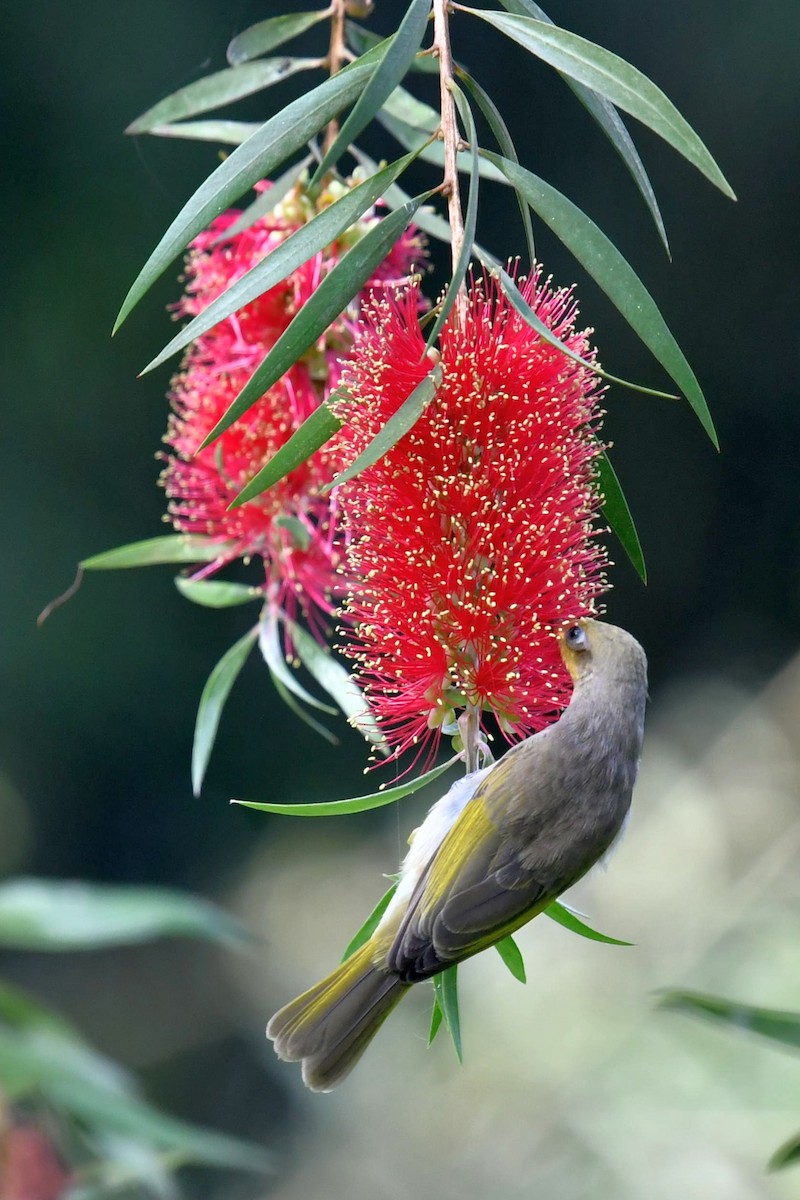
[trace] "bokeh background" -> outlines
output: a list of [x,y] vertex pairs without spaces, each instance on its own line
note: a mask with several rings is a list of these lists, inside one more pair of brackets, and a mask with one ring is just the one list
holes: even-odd
[[[652,292],[703,385],[719,429],[722,453],[715,453],[687,405],[612,390],[606,432],[648,556],[647,589],[618,552],[607,612],[641,639],[652,663],[649,737],[629,835],[607,872],[589,878],[574,899],[600,928],[637,943],[631,950],[592,945],[541,919],[520,935],[531,982],[523,989],[489,952],[461,970],[466,1064],[459,1070],[444,1038],[425,1051],[427,995],[406,1002],[343,1090],[328,1099],[303,1093],[296,1070],[275,1062],[262,1037],[265,1016],[326,969],[374,901],[430,795],[344,823],[301,823],[228,808],[230,795],[289,801],[355,795],[364,789],[362,744],[344,727],[338,749],[316,740],[277,702],[254,655],[230,696],[203,798],[191,797],[188,762],[197,699],[211,667],[248,624],[242,610],[208,612],[179,598],[169,567],[88,577],[77,597],[37,630],[36,613],[71,581],[78,558],[162,531],[163,495],[155,485],[169,373],[135,377],[171,333],[165,307],[180,291],[175,276],[164,279],[112,343],[109,328],[131,279],[175,212],[218,160],[214,147],[124,137],[124,126],[161,96],[223,64],[229,37],[260,18],[304,5],[196,0],[9,4],[0,18],[4,343],[2,711],[0,734],[0,872],[181,886],[222,901],[258,935],[258,953],[240,957],[182,943],[70,956],[6,955],[0,972],[62,1008],[101,1049],[140,1071],[152,1097],[185,1116],[252,1137],[277,1151],[277,1172],[266,1184],[220,1175],[187,1182],[196,1195],[297,1197],[526,1196],[747,1200],[797,1195],[798,1173],[766,1177],[762,1165],[774,1146],[800,1126],[800,1061],[654,1009],[654,989],[687,985],[781,1008],[800,1008],[800,789],[800,506],[797,501],[800,395],[797,344],[800,153],[800,7],[792,0],[751,3],[551,0],[552,18],[626,57],[662,86],[704,138],[740,197],[734,206],[653,136],[630,123],[662,205],[674,257],[669,263],[622,164],[560,80],[478,24],[458,19],[454,47],[507,114],[522,160],[572,197],[616,241]],[[540,253],[558,283],[578,282],[582,311],[610,372],[663,387],[661,371],[564,251],[542,234]],[[501,257],[522,250],[511,199],[486,184],[481,239]],[[291,82],[231,112],[253,120],[292,96]],[[403,4],[378,0],[373,29],[391,30]],[[377,154],[388,142],[363,139]]]

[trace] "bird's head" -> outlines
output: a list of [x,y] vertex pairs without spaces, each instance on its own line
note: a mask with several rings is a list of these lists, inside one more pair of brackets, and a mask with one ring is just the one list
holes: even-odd
[[558,634],[559,645],[564,662],[575,684],[587,679],[596,674],[601,674],[605,680],[624,679],[632,682],[646,679],[646,661],[644,653],[638,642],[626,631],[616,626],[588,618],[583,618],[577,621],[566,624]]

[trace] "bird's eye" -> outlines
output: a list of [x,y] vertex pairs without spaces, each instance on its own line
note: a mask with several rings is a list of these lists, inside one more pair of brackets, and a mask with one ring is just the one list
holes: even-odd
[[565,637],[567,643],[571,649],[579,651],[587,649],[588,645],[585,631],[578,625],[573,625],[568,628],[566,632]]

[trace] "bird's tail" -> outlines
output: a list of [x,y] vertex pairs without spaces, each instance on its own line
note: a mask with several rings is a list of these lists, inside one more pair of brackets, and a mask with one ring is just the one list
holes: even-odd
[[405,993],[408,987],[396,976],[374,965],[372,959],[376,949],[370,940],[357,950],[326,978],[278,1011],[267,1025],[267,1036],[273,1040],[275,1051],[282,1060],[302,1061],[303,1080],[314,1091],[330,1091],[348,1074],[386,1018]]

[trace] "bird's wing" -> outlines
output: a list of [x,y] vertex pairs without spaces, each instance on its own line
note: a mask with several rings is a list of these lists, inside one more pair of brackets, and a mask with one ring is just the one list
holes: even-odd
[[[510,751],[478,788],[424,870],[389,951],[387,966],[409,981],[425,978],[452,962],[460,960],[492,943],[525,922],[567,886],[550,850],[560,815],[555,812],[556,788],[546,769],[548,740],[539,735]],[[519,809],[515,792],[524,787],[524,832],[521,838],[509,813]],[[529,761],[521,765],[516,757],[524,753]]]

